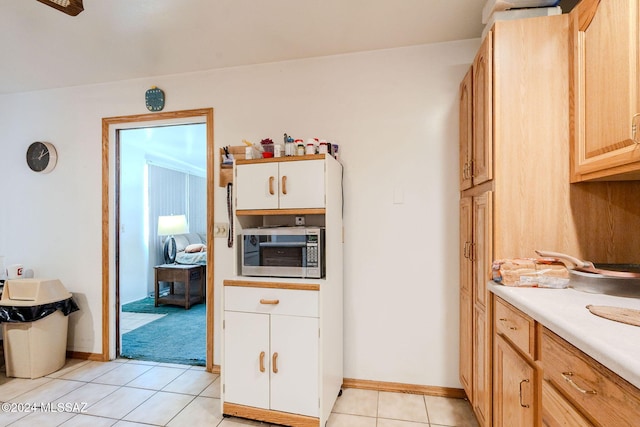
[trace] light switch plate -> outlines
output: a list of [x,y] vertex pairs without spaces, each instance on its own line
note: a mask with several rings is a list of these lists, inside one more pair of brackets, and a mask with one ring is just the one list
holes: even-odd
[[227,237],[228,229],[228,224],[226,223],[214,223],[214,237],[217,238],[225,238]]

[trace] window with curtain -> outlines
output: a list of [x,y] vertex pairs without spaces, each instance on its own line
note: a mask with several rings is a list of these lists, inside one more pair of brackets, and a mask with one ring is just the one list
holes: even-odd
[[206,233],[206,178],[160,166],[148,164],[148,193],[149,249],[150,254],[149,258],[151,275],[153,278],[153,266],[163,263],[163,237],[157,235],[157,229],[158,217],[162,215],[173,215],[186,214],[190,232],[197,233]]

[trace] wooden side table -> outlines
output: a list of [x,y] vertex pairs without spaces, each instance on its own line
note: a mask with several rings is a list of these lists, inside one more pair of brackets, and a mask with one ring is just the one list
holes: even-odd
[[[154,302],[156,307],[160,304],[169,304],[182,306],[188,309],[194,304],[203,303],[204,266],[200,265],[168,264],[154,266],[155,274],[155,297]],[[169,295],[159,296],[159,282],[168,282],[170,287]],[[175,282],[180,282],[184,284],[184,293],[175,293]],[[193,282],[197,282],[197,286],[192,286]]]

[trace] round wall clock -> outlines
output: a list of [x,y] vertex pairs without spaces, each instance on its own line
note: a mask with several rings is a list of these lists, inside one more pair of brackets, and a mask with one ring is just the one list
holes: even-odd
[[149,111],[160,111],[164,108],[165,100],[164,92],[159,88],[158,89],[155,85],[145,92],[145,100],[146,106]]
[[48,142],[41,142],[33,142],[28,148],[26,154],[26,161],[31,170],[41,173],[49,173],[55,168],[57,161],[57,153],[54,145]]

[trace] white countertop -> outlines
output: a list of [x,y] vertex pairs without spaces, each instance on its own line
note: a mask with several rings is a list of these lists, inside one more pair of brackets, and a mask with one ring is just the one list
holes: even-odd
[[489,282],[488,287],[491,292],[505,300],[578,348],[640,389],[640,327],[613,321],[591,314],[586,306],[590,304],[595,305],[622,307],[640,310],[640,298],[628,298],[582,292],[570,288],[564,289],[525,288],[509,287]]

